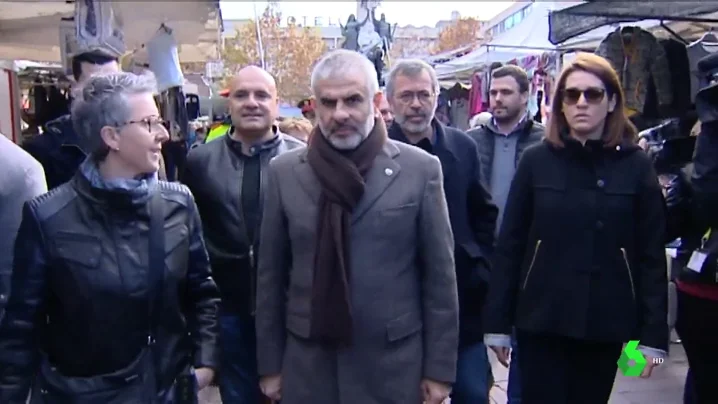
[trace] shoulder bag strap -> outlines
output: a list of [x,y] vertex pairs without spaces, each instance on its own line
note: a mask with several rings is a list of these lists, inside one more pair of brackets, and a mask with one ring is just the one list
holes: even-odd
[[148,326],[147,343],[149,366],[146,383],[148,398],[153,401],[158,388],[159,378],[157,363],[157,357],[154,346],[156,342],[158,325],[163,301],[163,286],[165,270],[164,216],[163,202],[160,190],[155,190],[149,202],[149,247],[147,272],[148,282],[147,288],[148,300]]
[[148,345],[154,344],[156,336],[156,331],[163,300],[163,285],[165,270],[165,254],[164,231],[164,211],[162,201],[161,192],[156,190],[150,201],[149,248],[148,287],[148,306],[149,316]]

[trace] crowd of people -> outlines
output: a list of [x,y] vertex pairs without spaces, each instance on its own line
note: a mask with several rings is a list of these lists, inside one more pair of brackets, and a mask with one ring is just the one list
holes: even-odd
[[[688,208],[688,198],[666,198],[678,183],[660,184],[651,159],[639,145],[636,130],[624,113],[624,94],[615,71],[603,57],[583,53],[565,67],[557,81],[547,127],[528,116],[529,79],[520,67],[507,65],[493,71],[490,86],[491,116],[466,133],[439,123],[435,117],[439,84],[432,66],[421,60],[397,60],[380,90],[373,64],[358,52],[337,49],[321,57],[312,70],[313,119],[280,119],[275,79],[261,67],[246,66],[231,79],[228,97],[230,118],[224,133],[210,138],[208,128],[201,128],[175,183],[158,179],[167,132],[153,98],[153,83],[148,77],[119,72],[116,60],[77,62],[78,95],[42,155],[28,148],[32,157],[0,136],[0,156],[9,163],[2,185],[1,230],[8,236],[0,246],[0,403],[55,403],[193,403],[199,390],[217,382],[223,403],[254,404],[269,400],[285,404],[422,403],[485,404],[493,383],[487,348],[510,370],[509,404],[605,404],[609,400],[624,342],[636,339],[647,362],[640,375],[647,378],[668,352],[666,242],[689,231],[666,218]],[[696,277],[681,279],[679,328],[692,370],[696,403],[718,403],[710,372],[715,361],[716,285]],[[715,219],[718,160],[714,131],[699,136],[690,206],[706,218]]]

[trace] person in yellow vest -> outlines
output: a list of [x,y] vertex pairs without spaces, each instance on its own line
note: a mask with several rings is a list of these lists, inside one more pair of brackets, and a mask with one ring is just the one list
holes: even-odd
[[210,129],[205,141],[207,143],[220,137],[226,134],[229,130],[231,126],[231,119],[232,118],[228,117],[218,124],[212,126]]

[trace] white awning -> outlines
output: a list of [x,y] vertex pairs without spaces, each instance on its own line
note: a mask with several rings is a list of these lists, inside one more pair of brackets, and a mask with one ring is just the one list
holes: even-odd
[[[114,9],[123,22],[123,29],[127,50],[140,49],[144,43],[150,39],[163,23],[172,29],[176,40],[180,45],[179,53],[181,62],[201,62],[218,58],[219,54],[221,23],[221,16],[218,0],[150,1],[145,2],[112,0]],[[74,4],[67,4],[63,1],[16,1],[0,0],[0,59],[31,60],[49,62],[60,62],[60,25],[62,19],[72,17],[74,12]]]

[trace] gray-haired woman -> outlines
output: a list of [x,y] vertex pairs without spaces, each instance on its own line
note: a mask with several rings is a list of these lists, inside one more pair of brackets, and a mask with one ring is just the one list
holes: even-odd
[[72,119],[77,132],[91,153],[71,181],[25,204],[16,244],[12,278],[12,291],[0,331],[0,401],[4,404],[24,404],[31,390],[31,403],[121,404],[176,403],[196,402],[196,391],[210,383],[217,360],[217,321],[218,291],[212,279],[198,214],[192,195],[184,186],[156,180],[162,144],[168,138],[153,98],[154,82],[148,78],[127,73],[91,77],[72,105]]

